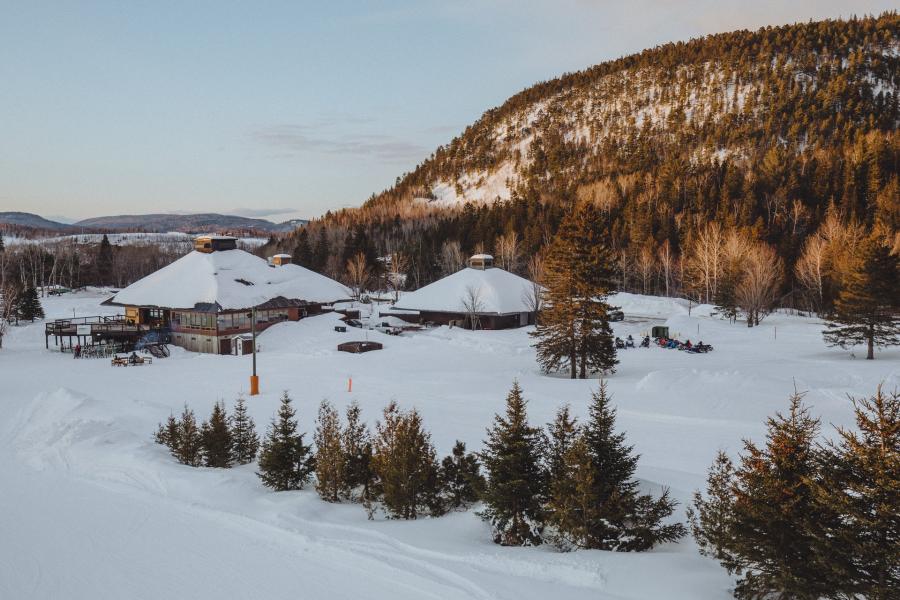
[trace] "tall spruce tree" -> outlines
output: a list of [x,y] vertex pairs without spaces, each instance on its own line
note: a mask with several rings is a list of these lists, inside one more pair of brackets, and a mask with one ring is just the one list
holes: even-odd
[[323,499],[330,502],[338,502],[342,496],[347,496],[347,485],[344,473],[346,462],[342,441],[340,417],[335,409],[326,399],[320,405],[314,439],[316,450],[316,490]]
[[377,491],[388,515],[393,518],[414,519],[424,513],[435,515],[441,514],[442,508],[439,498],[438,481],[438,468],[434,449],[428,432],[424,430],[421,417],[415,409],[406,412],[400,411],[395,402],[391,402],[383,411],[383,420],[377,424],[377,431],[373,443],[372,470],[376,479]]
[[530,334],[535,338],[539,364],[546,372],[568,369],[571,378],[585,378],[591,372],[613,372],[618,361],[608,317],[610,306],[606,300],[614,289],[612,257],[600,235],[601,227],[595,210],[591,204],[587,203],[572,211],[564,218],[550,247],[545,263],[543,308],[538,317],[537,328]]
[[43,319],[45,315],[35,286],[28,286],[19,297],[16,311],[18,319],[23,320],[35,321],[37,319]]
[[223,402],[216,402],[213,408],[209,420],[203,423],[201,430],[204,462],[207,467],[224,468],[230,468],[233,463],[234,441],[227,414]]
[[483,497],[485,508],[480,515],[491,524],[495,543],[512,546],[536,545],[541,543],[542,505],[543,489],[545,476],[541,469],[540,458],[541,431],[528,425],[525,402],[519,383],[515,382],[507,397],[505,416],[495,415],[494,424],[488,431],[482,458],[488,476],[488,480]]
[[843,347],[866,343],[867,348],[867,359],[874,359],[874,346],[900,345],[900,273],[900,256],[893,254],[880,236],[873,234],[861,243],[854,256],[843,288],[839,293],[824,336],[827,343]]
[[255,424],[252,418],[248,413],[245,401],[242,395],[239,395],[230,418],[230,426],[233,442],[233,452],[232,459],[234,463],[239,465],[248,464],[256,459],[260,444],[260,440],[255,428]]
[[179,422],[171,412],[165,424],[160,423],[157,431],[154,436],[155,443],[167,446],[174,455],[178,442],[179,434]]
[[342,433],[342,445],[345,463],[344,468],[344,475],[346,486],[344,493],[346,498],[355,501],[367,502],[370,497],[370,490],[373,476],[371,467],[372,447],[369,431],[361,417],[361,409],[355,401],[347,407],[345,417],[346,423]]
[[112,282],[113,272],[113,251],[112,246],[106,234],[104,234],[101,240],[98,251],[96,262],[96,266],[98,281],[99,285],[110,285]]
[[297,236],[297,241],[292,253],[292,263],[311,269],[314,259],[312,249],[310,244],[308,232],[306,228],[302,228]]
[[802,402],[802,394],[795,393],[790,397],[790,413],[769,419],[766,445],[761,448],[746,440],[738,468],[732,470],[731,463],[720,455],[710,472],[707,498],[696,497],[691,515],[693,531],[703,551],[719,560],[728,571],[740,575],[734,593],[739,599],[778,598],[795,598],[799,600],[817,600],[822,597],[833,597],[834,581],[822,561],[828,560],[823,551],[824,533],[835,516],[817,500],[815,492],[819,460],[815,439],[819,430],[819,421],[810,417]]
[[172,453],[180,463],[191,466],[198,467],[202,465],[203,459],[203,448],[201,432],[197,424],[194,412],[185,404],[180,420],[178,421],[177,442],[173,442],[170,448]]
[[829,444],[824,460],[821,480],[817,480],[816,495],[821,507],[817,514],[839,515],[824,521],[828,526],[821,540],[824,546],[821,552],[824,578],[832,583],[834,590],[847,598],[866,598],[872,600],[886,600],[897,597],[900,586],[900,396],[896,391],[888,395],[880,386],[872,398],[852,399],[858,432],[839,428],[839,444]]
[[[633,447],[625,444],[625,433],[615,433],[615,410],[611,405],[606,381],[601,380],[599,388],[592,396],[588,419],[582,429],[577,450],[569,453],[564,464],[571,481],[558,482],[552,499],[555,525],[559,536],[569,544],[585,548],[625,551],[645,551],[662,542],[675,541],[685,534],[684,526],[678,523],[668,524],[663,522],[673,513],[676,503],[670,498],[666,489],[660,498],[637,494],[637,482],[633,478],[639,456],[633,453]],[[562,514],[567,505],[581,511],[576,515]]]
[[264,485],[277,491],[298,490],[307,482],[314,468],[314,457],[311,453],[311,447],[303,443],[304,434],[298,432],[298,424],[295,411],[288,393],[284,391],[277,416],[272,421],[260,452],[258,474]]
[[570,407],[567,403],[559,409],[553,422],[547,426],[547,446],[545,456],[545,470],[547,477],[547,486],[545,491],[550,492],[553,482],[568,477],[568,469],[566,463],[566,454],[578,437],[579,431],[576,418],[571,416]]
[[440,475],[440,486],[446,507],[452,510],[465,509],[477,501],[484,489],[485,481],[480,471],[481,467],[477,454],[467,453],[465,443],[457,440],[454,445],[451,455],[445,457],[441,462]]

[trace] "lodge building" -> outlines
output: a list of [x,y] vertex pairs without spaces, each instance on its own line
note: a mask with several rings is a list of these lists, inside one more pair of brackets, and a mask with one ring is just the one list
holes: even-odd
[[350,292],[340,283],[290,262],[290,255],[277,255],[268,261],[237,248],[235,238],[223,236],[202,236],[195,239],[194,251],[165,267],[121,290],[104,304],[124,307],[126,322],[156,330],[173,344],[195,352],[226,354],[239,354],[253,350],[250,339],[252,316],[255,312],[257,332],[279,322],[292,321],[327,310],[334,302],[350,299]]

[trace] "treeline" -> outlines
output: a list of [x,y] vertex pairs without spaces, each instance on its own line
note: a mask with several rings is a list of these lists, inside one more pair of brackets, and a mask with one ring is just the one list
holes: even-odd
[[451,454],[439,460],[421,416],[415,409],[404,411],[391,401],[372,432],[366,425],[356,404],[348,406],[344,420],[328,401],[321,402],[312,444],[305,443],[290,396],[286,392],[261,444],[241,398],[229,418],[221,402],[215,405],[209,419],[198,426],[193,411],[186,406],[179,420],[173,414],[156,431],[155,442],[166,445],[177,461],[190,466],[226,467],[253,462],[259,449],[258,475],[263,485],[276,491],[301,490],[312,481],[324,501],[361,503],[371,519],[378,513],[392,519],[414,519],[426,516],[436,517],[455,510],[464,510],[481,501],[483,508],[479,515],[491,525],[493,539],[497,544],[518,546],[551,543],[561,549],[592,548],[623,551],[641,551],[682,537],[687,529],[681,524],[668,522],[676,505],[665,490],[659,498],[639,493],[634,474],[639,456],[626,444],[624,434],[615,432],[615,410],[611,405],[605,382],[593,396],[587,423],[580,425],[566,406],[560,409],[554,422],[543,429],[529,425],[522,390],[516,382],[507,397],[505,414],[496,416],[481,453],[467,452],[465,443],[457,440]]

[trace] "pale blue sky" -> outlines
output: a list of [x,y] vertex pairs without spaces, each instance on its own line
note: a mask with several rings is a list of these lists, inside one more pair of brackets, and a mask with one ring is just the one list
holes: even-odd
[[358,205],[371,194],[385,188],[488,109],[535,82],[661,43],[732,29],[889,10],[892,2],[872,0],[739,1],[734,0],[520,1],[316,2],[49,2],[0,0],[0,210],[19,210],[75,218],[121,213],[218,211],[279,219],[316,216],[330,208]]

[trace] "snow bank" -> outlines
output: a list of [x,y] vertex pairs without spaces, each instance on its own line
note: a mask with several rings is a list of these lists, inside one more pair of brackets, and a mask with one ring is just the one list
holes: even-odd
[[533,289],[532,282],[499,268],[483,269],[466,268],[415,291],[404,294],[394,306],[398,309],[424,311],[467,313],[466,305],[473,292],[477,298],[478,314],[506,314],[532,311],[528,299]]

